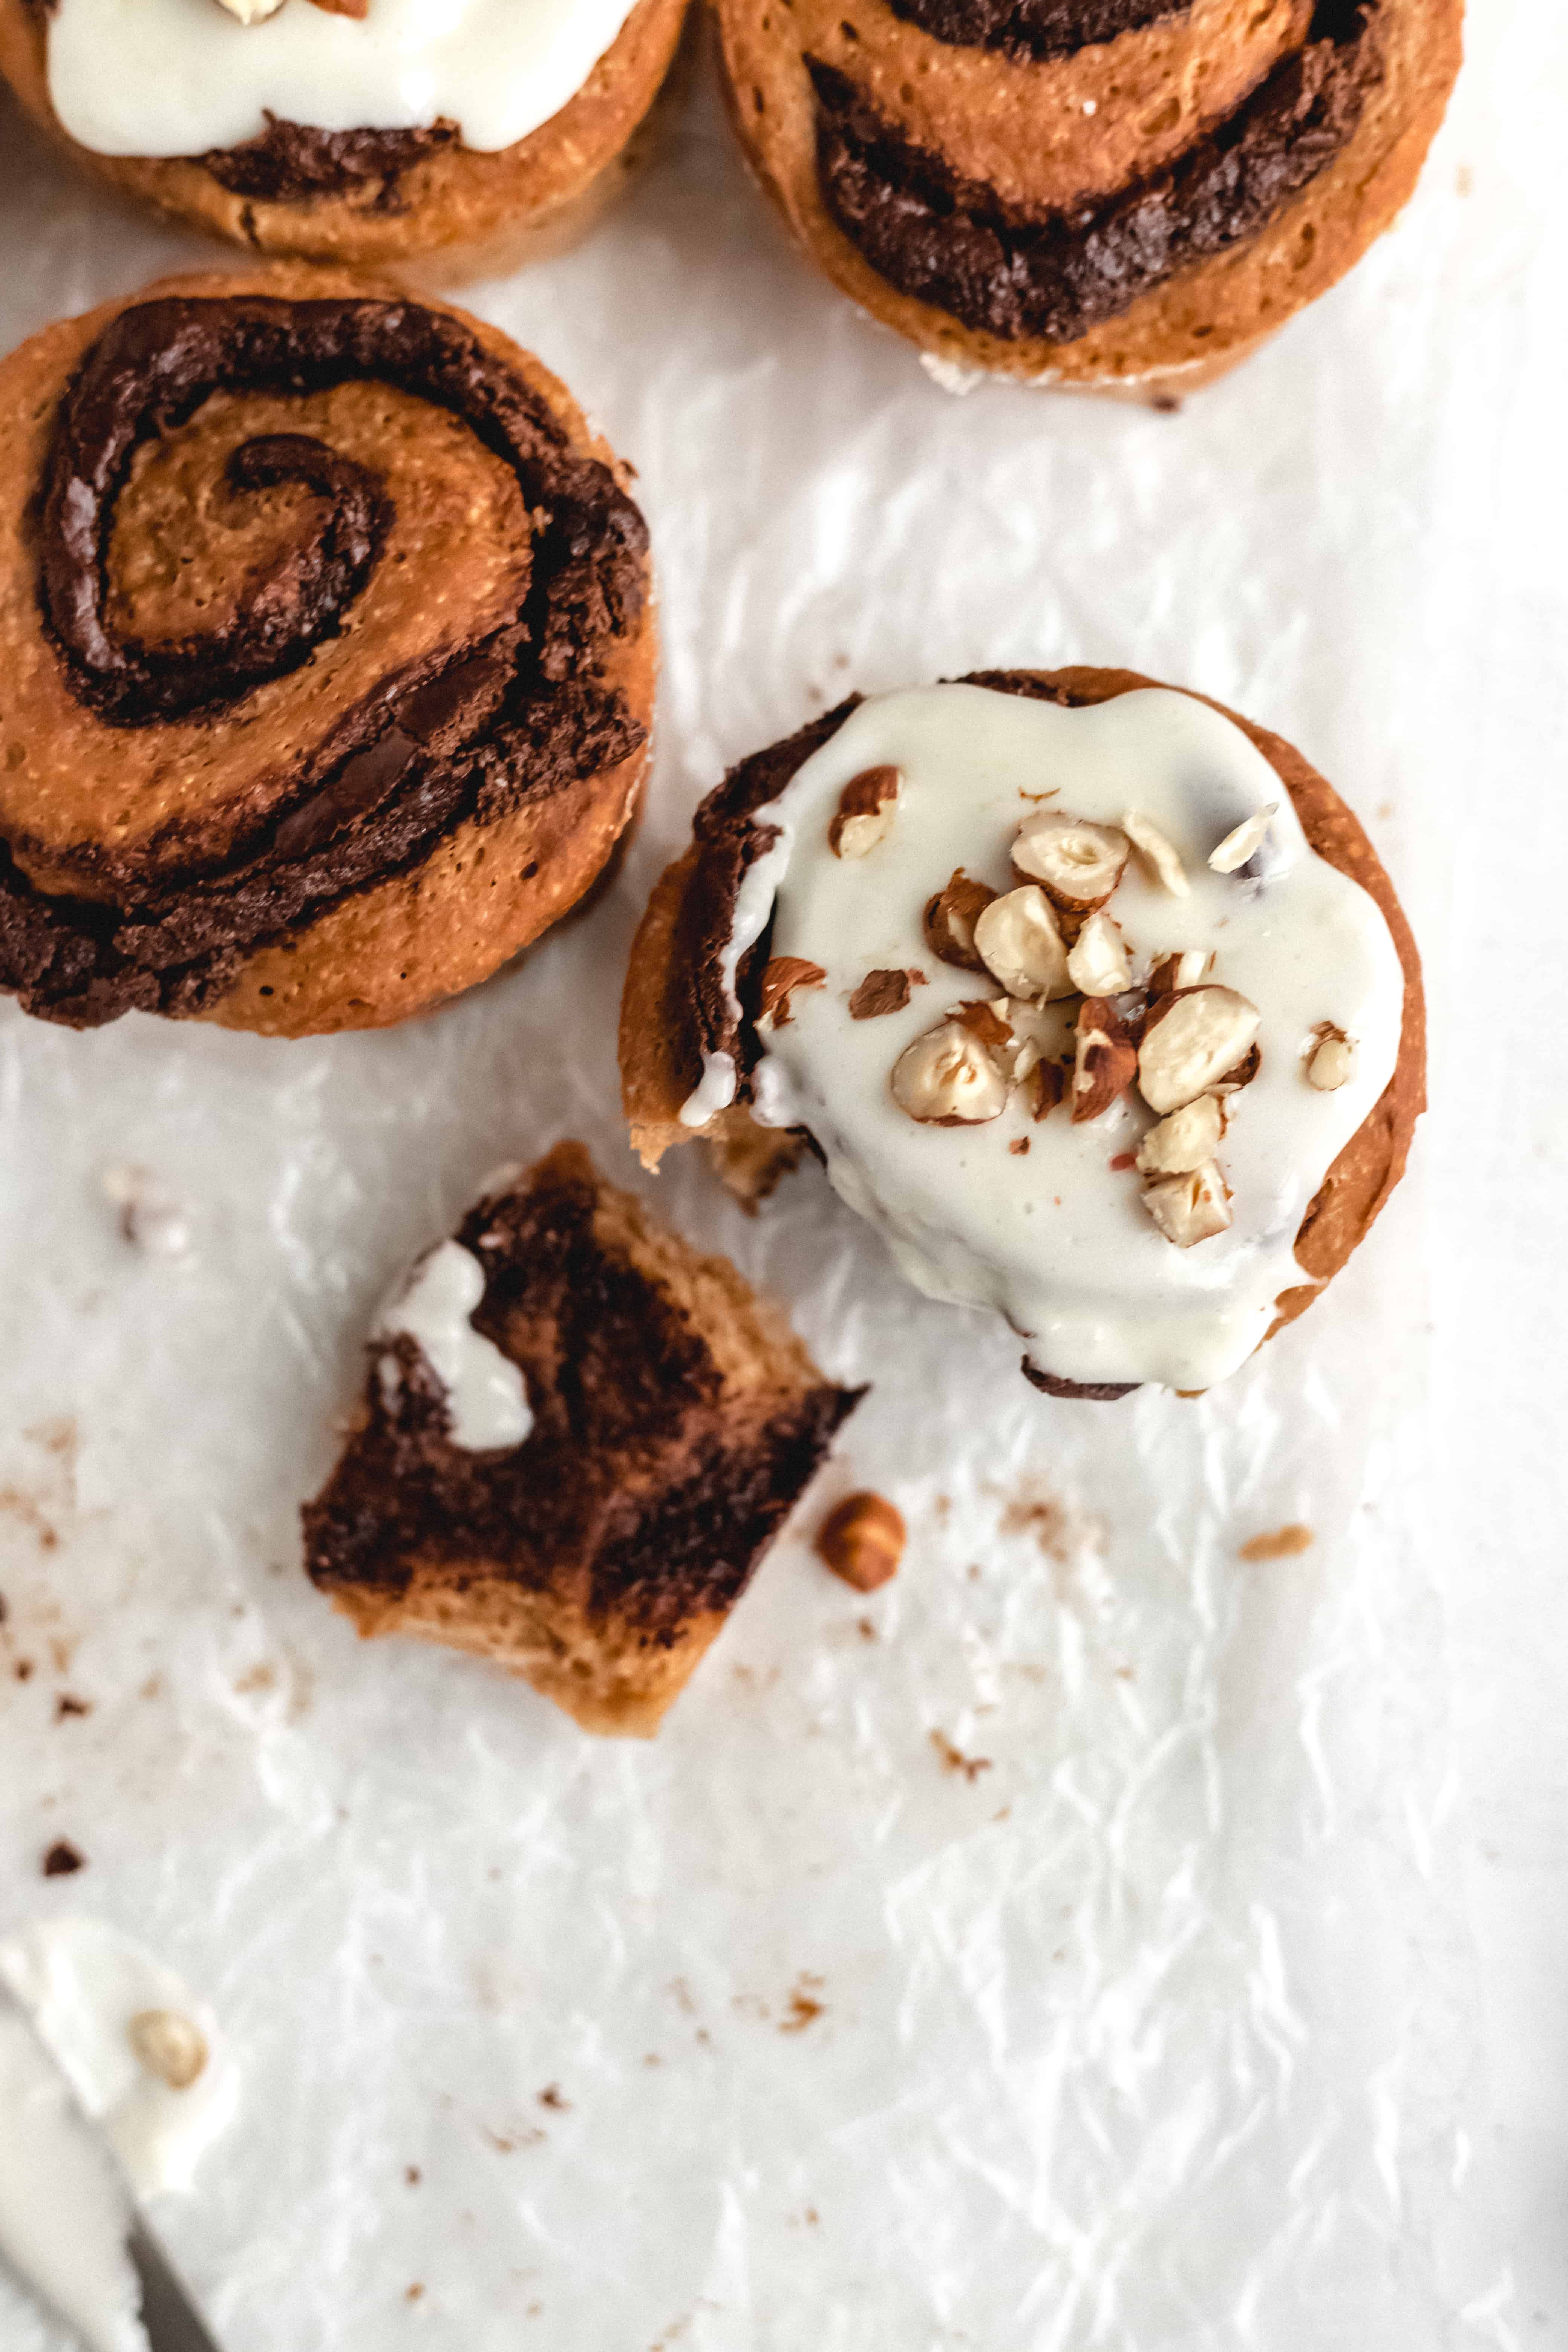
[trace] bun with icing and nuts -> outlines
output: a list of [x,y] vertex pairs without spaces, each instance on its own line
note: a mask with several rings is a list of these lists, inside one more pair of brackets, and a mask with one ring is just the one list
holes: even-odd
[[1142,396],[1181,394],[1223,372],[1348,270],[1408,201],[1460,63],[1460,0],[717,0],[731,112],[751,163],[807,251],[840,289],[942,364],[1081,388],[1136,388]]
[[559,247],[587,226],[624,183],[679,38],[688,0],[448,0],[434,10],[423,0],[0,0],[0,68],[32,116],[101,181],[169,215],[262,252],[374,266],[439,252],[443,276],[492,274]]
[[698,810],[692,845],[658,885],[634,945],[622,1006],[620,1052],[626,1113],[646,1165],[696,1135],[745,1163],[772,1135],[787,1153],[809,1140],[843,1200],[879,1229],[903,1273],[931,1297],[997,1308],[1024,1338],[1028,1378],[1053,1393],[1109,1399],[1145,1382],[1194,1391],[1228,1375],[1341,1269],[1398,1181],[1424,1097],[1424,1011],[1416,951],[1388,879],[1350,809],[1289,743],[1205,699],[1121,671],[999,672],[847,703],[734,769]]
[[349,275],[282,267],[167,281],[43,331],[0,363],[0,985],[37,1015],[85,1027],[137,1009],[287,1035],[385,1025],[483,981],[581,899],[605,868],[637,807],[648,756],[657,655],[645,526],[616,461],[554,377],[490,325]]

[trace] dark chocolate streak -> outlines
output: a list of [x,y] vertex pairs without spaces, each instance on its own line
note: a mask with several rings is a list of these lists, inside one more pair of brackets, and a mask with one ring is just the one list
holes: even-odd
[[525,1191],[479,1204],[457,1236],[486,1265],[487,1286],[474,1325],[523,1368],[536,1423],[524,1449],[476,1454],[452,1444],[447,1398],[410,1339],[394,1343],[402,1378],[390,1400],[373,1361],[364,1391],[365,1418],[320,1497],[304,1508],[307,1569],[318,1584],[403,1592],[415,1560],[447,1568],[458,1587],[484,1562],[526,1589],[582,1590],[590,1616],[630,1624],[647,1646],[667,1648],[705,1613],[730,1607],[861,1391],[826,1386],[737,1402],[692,1316],[597,1231],[594,1186],[553,1173],[548,1162]]
[[78,864],[104,877],[106,897],[76,901],[40,894],[0,851],[0,983],[43,1016],[89,1026],[130,1009],[199,1012],[248,951],[311,912],[426,856],[437,837],[471,816],[486,823],[630,755],[647,731],[595,675],[605,641],[627,630],[641,607],[647,533],[641,516],[602,464],[574,456],[550,409],[460,321],[407,301],[370,299],[302,301],[169,298],[123,311],[87,355],[62,404],[44,486],[41,595],[47,622],[75,697],[109,727],[151,724],[174,712],[221,716],[258,682],[305,664],[367,578],[389,516],[385,497],[364,470],[306,436],[270,436],[238,447],[230,465],[239,488],[292,477],[332,501],[321,542],[291,552],[211,636],[154,650],[117,638],[109,624],[105,563],[116,499],[140,441],[192,415],[215,390],[308,392],[364,377],[386,382],[454,413],[515,473],[530,513],[531,566],[524,605],[510,625],[389,678],[360,706],[334,714],[314,753],[301,757],[290,799],[217,866],[195,856],[173,880],[119,870],[100,845],[79,844]]
[[904,139],[837,68],[807,58],[817,100],[817,175],[824,205],[844,234],[887,283],[975,329],[1005,339],[1069,343],[1132,304],[1178,270],[1251,238],[1332,161],[1350,139],[1381,69],[1375,31],[1377,0],[1358,8],[1321,8],[1308,44],[1281,63],[1240,108],[1168,167],[1111,197],[1068,210],[1036,214],[1007,205],[986,184],[960,177],[940,156]]
[[266,131],[233,148],[208,151],[194,160],[229,192],[255,200],[304,204],[324,196],[369,197],[368,210],[385,213],[403,209],[402,181],[419,162],[458,140],[458,126],[448,122],[402,130],[358,129],[333,132],[279,118],[268,111]]
[[1194,0],[888,0],[893,14],[948,45],[992,48],[1022,62],[1037,62],[1071,54],[1170,17],[1189,13]]

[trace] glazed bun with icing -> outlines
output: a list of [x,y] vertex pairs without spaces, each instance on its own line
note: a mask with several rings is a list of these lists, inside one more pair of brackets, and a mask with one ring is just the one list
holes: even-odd
[[601,873],[637,808],[648,756],[657,657],[645,527],[616,460],[554,377],[496,330],[447,305],[415,301],[363,279],[294,268],[168,280],[43,331],[0,364],[0,980],[30,1013],[82,1027],[138,1009],[286,1035],[388,1024],[484,980],[580,900]]
[[30,114],[101,181],[173,217],[261,252],[374,267],[439,252],[443,276],[491,274],[559,247],[590,223],[635,167],[644,127],[679,44],[688,0],[454,0],[434,11],[421,0],[0,0],[0,68]]
[[750,162],[807,250],[840,289],[942,362],[1070,387],[1182,393],[1227,369],[1347,271],[1408,201],[1459,65],[1462,0],[717,0],[731,110]]
[[692,845],[658,885],[634,944],[620,1014],[622,1091],[634,1144],[651,1168],[672,1145],[701,1136],[753,1201],[806,1141],[844,1202],[878,1229],[903,1274],[933,1298],[997,1309],[1024,1339],[1028,1378],[1058,1395],[1110,1399],[1147,1381],[1191,1392],[1226,1376],[1317,1296],[1363,1239],[1399,1179],[1424,1097],[1424,1015],[1417,953],[1388,879],[1350,809],[1289,744],[1216,704],[1122,671],[998,672],[845,704],[734,769],[698,810]]

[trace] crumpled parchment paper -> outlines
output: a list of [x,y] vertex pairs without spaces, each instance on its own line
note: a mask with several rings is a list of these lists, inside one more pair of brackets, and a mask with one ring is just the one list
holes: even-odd
[[[1456,648],[1448,453],[1485,387],[1446,295],[1465,233],[1451,131],[1405,220],[1352,279],[1240,373],[1174,415],[989,386],[954,399],[796,259],[743,176],[700,75],[652,173],[578,253],[466,298],[557,367],[637,467],[661,581],[666,651],[658,771],[643,827],[610,898],[468,1000],[396,1033],[286,1045],[133,1018],[88,1036],[0,1016],[0,1926],[68,1906],[130,1927],[214,2000],[244,2070],[242,2111],[187,2199],[154,2216],[230,2352],[1369,2352],[1507,2344],[1506,2290],[1471,2148],[1482,2105],[1447,1766],[1447,1706],[1428,1486],[1421,1166],[1331,1295],[1221,1391],[1092,1409],[1036,1395],[1003,1328],[913,1296],[812,1169],[748,1223],[692,1151],[647,1181],[624,1147],[612,1047],[624,954],[645,892],[721,768],[842,695],[1003,664],[1121,663],[1214,693],[1296,740],[1361,811],[1438,961],[1455,781],[1432,679]],[[656,1745],[594,1742],[524,1686],[456,1655],[355,1638],[301,1577],[295,1512],[328,1468],[370,1310],[413,1253],[448,1229],[487,1170],[566,1134],[785,1301],[824,1366],[874,1391]],[[0,117],[0,330],[6,339],[210,251],[117,212],[5,114]],[[806,1541],[829,1503],[859,1484],[896,1498],[912,1535],[898,1581],[867,1601],[826,1576]],[[0,2344],[32,2352],[58,2340],[0,2281]],[[39,1857],[63,1838],[87,1868],[46,1881]]]

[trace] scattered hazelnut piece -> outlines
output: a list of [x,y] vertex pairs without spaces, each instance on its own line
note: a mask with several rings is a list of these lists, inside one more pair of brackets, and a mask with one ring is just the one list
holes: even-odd
[[848,999],[848,1011],[851,1018],[858,1021],[885,1015],[900,1010],[909,1003],[910,992],[910,975],[907,970],[879,968],[868,972]]
[[1226,1190],[1218,1168],[1211,1161],[1193,1171],[1157,1179],[1145,1186],[1142,1198],[1160,1232],[1177,1247],[1187,1248],[1228,1228],[1232,1222]]
[[756,1026],[775,1029],[788,1024],[792,1017],[788,1000],[795,988],[821,986],[827,977],[823,967],[808,960],[795,957],[778,957],[771,959],[763,971]]
[[1151,998],[1169,995],[1201,983],[1214,966],[1215,957],[1211,951],[1191,950],[1168,954],[1155,961],[1146,984]]
[[1210,869],[1220,875],[1230,875],[1245,866],[1263,843],[1272,820],[1279,813],[1279,803],[1276,802],[1264,806],[1232,830],[1211,853],[1207,862]]
[[1079,1011],[1072,1091],[1072,1121],[1077,1123],[1099,1118],[1115,1102],[1131,1081],[1138,1067],[1138,1051],[1131,1033],[1110,1001],[1092,996],[1084,1000]]
[[1141,1173],[1151,1177],[1189,1173],[1213,1160],[1225,1130],[1226,1115],[1219,1098],[1206,1094],[1166,1116],[1146,1133],[1133,1162]]
[[1261,1065],[1260,1047],[1255,1043],[1241,1061],[1215,1082],[1211,1091],[1219,1097],[1227,1097],[1249,1085],[1256,1076]]
[[1074,1049],[1076,1006],[1063,999],[1046,1005],[1010,997],[1002,1001],[999,1011],[1011,1034],[1011,1050],[1005,1060],[1009,1081],[1016,1086],[1026,1082],[1042,1061],[1070,1057]]
[[1033,1074],[1035,1092],[1034,1119],[1037,1122],[1045,1118],[1062,1101],[1066,1087],[1067,1071],[1061,1063],[1041,1061]]
[[942,961],[978,972],[985,968],[974,946],[974,923],[998,894],[968,877],[963,868],[956,869],[944,889],[927,903],[922,924],[928,947]]
[[[895,1101],[909,1116],[921,1122],[950,1126],[980,1123],[997,1118],[1005,1105],[1009,1082],[996,1051],[974,1032],[970,1008],[962,1008],[907,1045],[893,1066],[890,1082]],[[993,1013],[990,1020],[1004,1045],[1010,1034]]]
[[1130,851],[1128,835],[1120,828],[1100,824],[1059,812],[1043,812],[1025,821],[1015,840],[1011,857],[1018,870],[1042,883],[1056,908],[1069,915],[1087,915],[1103,907],[1121,879]]
[[264,21],[275,14],[284,5],[284,0],[220,0],[220,5],[242,25],[248,26]]
[[1173,895],[1182,898],[1189,895],[1190,886],[1179,855],[1165,835],[1150,820],[1135,810],[1123,814],[1122,827],[1163,887]]
[[1342,1030],[1326,1023],[1315,1033],[1317,1041],[1307,1062],[1305,1074],[1310,1084],[1319,1091],[1335,1091],[1354,1076],[1357,1049]]
[[1068,975],[1074,987],[1088,995],[1109,996],[1121,993],[1131,986],[1131,964],[1121,929],[1108,915],[1097,910],[1086,918],[1067,960]]
[[1050,900],[1043,889],[1032,883],[996,898],[981,914],[974,924],[974,944],[986,968],[1011,996],[1037,1000],[1058,998],[1074,992],[1068,972],[1067,952]]
[[1257,1007],[1237,992],[1213,983],[1182,991],[1158,1001],[1150,1012],[1137,1052],[1138,1082],[1147,1104],[1160,1115],[1177,1110],[1234,1074],[1241,1084],[1240,1068],[1254,1043],[1261,1017]]
[[128,2041],[141,2065],[175,2090],[184,2090],[194,2084],[208,2063],[207,2041],[193,2020],[170,2010],[150,2010],[132,2016],[126,2030]]
[[847,1496],[831,1511],[815,1538],[815,1549],[831,1571],[862,1593],[876,1591],[896,1575],[906,1542],[905,1522],[896,1507],[878,1494],[865,1490]]
[[837,811],[828,825],[828,846],[841,860],[863,857],[877,846],[891,829],[902,782],[901,771],[886,763],[859,772],[842,789]]

